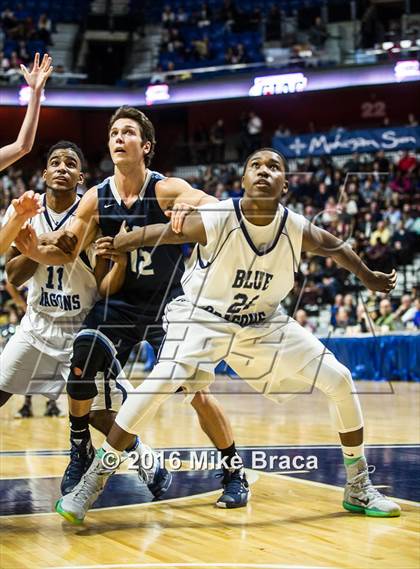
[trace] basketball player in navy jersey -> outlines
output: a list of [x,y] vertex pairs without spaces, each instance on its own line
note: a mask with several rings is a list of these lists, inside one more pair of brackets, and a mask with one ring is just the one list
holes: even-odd
[[[162,327],[162,316],[166,303],[182,293],[180,281],[184,269],[182,251],[179,245],[148,247],[133,251],[130,255],[123,285],[119,292],[96,304],[85,320],[83,328],[75,338],[71,370],[67,385],[71,432],[78,432],[78,451],[71,454],[78,459],[70,462],[62,481],[63,495],[72,490],[93,459],[93,455],[86,450],[91,447],[88,425],[90,407],[96,394],[95,378],[99,372],[111,377],[122,370],[132,349],[139,341],[147,340],[158,354],[164,334]],[[69,227],[66,236],[78,243],[72,253],[49,249],[35,243],[28,255],[36,261],[51,265],[72,262],[78,254],[96,239],[99,232],[106,236],[116,236],[124,221],[129,231],[147,225],[168,221],[164,212],[181,202],[196,206],[218,200],[194,188],[180,178],[167,178],[148,169],[153,157],[155,145],[154,127],[148,118],[135,108],[121,106],[111,118],[109,126],[109,150],[115,166],[114,175],[87,191],[80,202],[73,222]],[[207,392],[198,392],[191,402],[197,412],[202,428],[220,451],[224,460],[223,494],[218,501],[228,507],[239,507],[247,505],[248,485],[242,468],[234,467],[238,460],[230,423],[215,398]],[[167,470],[160,468],[162,486],[166,485]],[[71,436],[72,449],[75,445],[75,437]]]
[[[364,454],[363,418],[357,392],[350,373],[319,340],[281,310],[278,305],[293,287],[295,273],[302,251],[333,258],[336,263],[356,275],[368,289],[389,293],[396,285],[396,271],[388,274],[370,270],[349,246],[330,233],[313,225],[303,217],[282,206],[279,200],[287,191],[286,162],[283,156],[271,149],[262,149],[251,154],[245,165],[243,178],[244,198],[203,205],[185,219],[181,234],[175,233],[170,224],[159,224],[138,229],[130,233],[122,232],[112,240],[107,237],[98,240],[97,253],[115,251],[122,252],[156,244],[197,243],[182,282],[185,294],[167,304],[165,315],[166,334],[157,365],[142,385],[135,390],[139,396],[128,398],[118,414],[106,442],[98,451],[92,464],[74,491],[61,499],[56,510],[72,522],[81,523],[91,505],[102,491],[107,479],[118,467],[119,455],[131,439],[134,429],[145,424],[164,401],[180,387],[192,393],[213,381],[213,369],[222,358],[255,389],[276,402],[285,398],[282,394],[309,392],[314,385],[326,395],[330,403],[335,427],[339,434],[347,477],[343,503],[345,509],[375,517],[396,517],[400,515],[400,507],[377,490],[370,481],[369,470]],[[107,468],[102,458],[108,453],[112,453],[114,468]]]

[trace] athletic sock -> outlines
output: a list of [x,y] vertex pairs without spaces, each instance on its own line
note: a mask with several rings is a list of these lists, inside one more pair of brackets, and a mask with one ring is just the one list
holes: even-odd
[[81,417],[76,417],[70,414],[69,416],[70,424],[70,435],[71,439],[76,445],[80,445],[90,439],[89,424],[89,413]]
[[353,478],[355,471],[353,465],[361,459],[364,455],[364,445],[362,442],[360,445],[354,446],[346,446],[342,445],[342,449],[345,469],[346,467],[347,481]]
[[222,467],[224,471],[229,470],[237,470],[243,467],[242,460],[236,449],[235,442],[233,442],[230,446],[224,449],[217,449],[221,453],[222,461]]

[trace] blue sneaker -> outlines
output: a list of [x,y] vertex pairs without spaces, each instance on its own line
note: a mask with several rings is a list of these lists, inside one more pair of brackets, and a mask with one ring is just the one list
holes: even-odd
[[64,473],[60,486],[62,495],[63,496],[71,492],[77,485],[92,463],[95,455],[95,451],[90,438],[86,439],[76,440],[71,438],[70,461]]
[[169,488],[172,482],[172,473],[162,466],[158,454],[147,445],[139,441],[139,444],[135,450],[136,450],[139,456],[138,464],[138,473],[140,481],[144,482],[155,498],[159,498],[165,494]]
[[248,482],[243,468],[239,469],[236,469],[232,471],[228,470],[224,471],[222,480],[223,492],[217,501],[216,506],[220,508],[238,508],[246,506],[250,495],[249,483]]

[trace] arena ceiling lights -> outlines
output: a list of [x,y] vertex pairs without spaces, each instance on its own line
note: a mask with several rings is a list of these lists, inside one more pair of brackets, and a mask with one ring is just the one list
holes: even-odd
[[[172,84],[157,84],[135,89],[106,89],[102,88],[60,89],[48,88],[43,105],[53,107],[88,108],[115,108],[125,104],[141,107],[191,103],[198,102],[266,96],[287,96],[292,93],[298,94],[304,92],[346,88],[351,87],[408,82],[420,80],[420,63],[416,60],[403,60],[392,65],[345,68],[318,71],[305,69],[300,72],[284,73],[279,74],[278,70],[267,71],[263,76],[252,74],[220,77],[198,82],[188,81]],[[28,98],[23,86],[19,88],[13,87],[0,89],[0,105],[15,106],[27,104]]]

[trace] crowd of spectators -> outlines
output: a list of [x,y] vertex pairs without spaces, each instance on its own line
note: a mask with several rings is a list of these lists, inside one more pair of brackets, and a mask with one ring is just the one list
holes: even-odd
[[262,22],[262,16],[258,7],[249,13],[238,8],[233,0],[225,0],[218,10],[212,10],[206,2],[189,11],[181,7],[175,8],[168,4],[163,11],[161,20],[162,30],[160,61],[160,70],[165,71],[200,66],[247,63],[264,60],[261,52],[262,38],[261,28]]
[[[420,219],[419,214],[420,164],[413,153],[405,152],[390,156],[380,151],[375,154],[351,155],[341,168],[336,158],[324,157],[317,159],[309,158],[290,164],[289,191],[285,201],[288,207],[348,242],[371,269],[387,272],[398,266],[402,287],[398,296],[392,296],[391,300],[380,294],[367,294],[356,278],[337,266],[331,259],[304,255],[294,289],[285,302],[285,307],[305,327],[319,332],[322,318],[338,332],[360,332],[404,330],[420,327],[418,282],[404,279],[405,267],[413,263],[420,244]],[[193,185],[220,199],[240,197],[242,193],[241,180],[241,166],[235,163],[222,164],[217,162],[223,151],[223,120],[218,120],[212,130],[215,162],[211,165],[194,167],[195,175],[186,179]],[[11,199],[29,188],[40,193],[44,187],[41,169],[36,170],[29,176],[17,165],[0,174],[0,218]],[[112,162],[105,156],[100,162],[87,170],[85,186],[90,187],[112,173]],[[3,283],[1,295],[10,296]],[[345,176],[347,171],[360,173]]]
[[22,4],[16,4],[13,10],[7,6],[0,15],[0,73],[12,83],[19,80],[21,64],[27,65],[32,60],[36,52],[44,53],[52,43],[51,39],[52,27],[51,19],[44,13],[40,14],[38,19],[35,22],[29,12],[23,8]]

